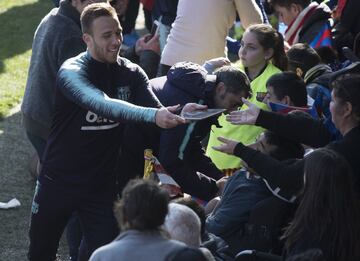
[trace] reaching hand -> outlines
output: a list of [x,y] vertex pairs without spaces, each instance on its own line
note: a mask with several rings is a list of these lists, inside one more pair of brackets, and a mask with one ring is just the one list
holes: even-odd
[[205,63],[203,66],[208,70],[208,73],[211,73],[216,70],[216,69],[226,65],[230,65],[231,63],[229,59],[224,57],[218,57],[207,61]]
[[234,151],[235,148],[238,143],[238,142],[233,140],[227,139],[223,137],[218,137],[218,140],[224,143],[218,146],[213,146],[212,148],[217,151],[218,151],[231,155],[233,155]]
[[226,116],[226,120],[230,122],[235,125],[253,125],[256,123],[258,116],[260,112],[260,108],[258,107],[254,104],[250,102],[246,99],[242,98],[243,103],[247,105],[249,109],[243,110],[239,110],[231,112],[230,114]]
[[219,58],[214,58],[210,60],[206,61],[206,62],[211,64],[212,65],[217,68],[221,67],[225,65],[230,65],[230,63],[231,63],[229,59],[224,57],[217,57]]
[[155,122],[157,126],[167,129],[168,128],[172,128],[177,126],[177,125],[186,123],[185,119],[173,113],[179,110],[179,105],[174,105],[176,106],[170,106],[166,108],[164,107],[159,109],[156,114],[155,118]]

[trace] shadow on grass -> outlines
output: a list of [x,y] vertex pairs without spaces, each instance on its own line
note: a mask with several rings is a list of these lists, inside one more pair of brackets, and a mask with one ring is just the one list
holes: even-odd
[[[15,197],[21,202],[21,206],[14,209],[4,210],[0,210],[0,218],[1,222],[0,229],[0,260],[4,261],[9,260],[27,260],[26,255],[29,244],[28,233],[30,221],[30,213],[32,200],[34,193],[35,182],[32,178],[29,172],[29,161],[34,152],[34,150],[27,139],[21,123],[21,114],[18,108],[14,112],[3,120],[0,120],[0,198],[0,202],[6,202]],[[67,260],[68,251],[64,237],[57,252],[61,255],[62,260]]]
[[42,18],[49,12],[53,6],[52,0],[40,0],[32,4],[14,7],[1,14],[0,15],[0,64],[0,73],[4,72],[4,60],[25,52],[30,49],[31,49],[33,37],[35,31]]

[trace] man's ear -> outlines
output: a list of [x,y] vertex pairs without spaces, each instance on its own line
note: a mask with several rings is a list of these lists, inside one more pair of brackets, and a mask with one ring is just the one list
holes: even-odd
[[349,102],[345,102],[344,106],[343,107],[343,115],[346,119],[346,117],[351,117],[353,110],[352,104]]
[[216,90],[215,88],[216,94],[220,94],[221,95],[225,93],[226,91],[226,87],[224,83],[223,82],[219,82],[216,86]]
[[84,42],[85,42],[88,47],[91,47],[92,45],[92,38],[90,34],[86,33],[84,33],[82,37]]

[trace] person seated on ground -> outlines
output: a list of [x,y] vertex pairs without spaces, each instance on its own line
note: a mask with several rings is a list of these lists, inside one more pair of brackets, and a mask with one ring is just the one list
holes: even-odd
[[120,227],[122,231],[118,237],[112,242],[97,249],[91,256],[90,261],[135,260],[139,261],[144,260],[181,260],[181,257],[186,257],[186,260],[206,260],[202,254],[198,249],[187,247],[184,243],[167,239],[161,231],[161,227],[164,223],[165,218],[168,212],[169,197],[166,191],[162,189],[155,183],[149,180],[136,179],[138,180],[131,180],[124,189],[120,201],[116,203],[114,211]]
[[[360,155],[358,152],[358,145],[360,141],[360,74],[352,73],[348,73],[337,77],[331,81],[332,99],[330,106],[332,121],[343,137],[342,139],[333,141],[333,136],[321,121],[312,118],[298,117],[290,114],[286,115],[270,112],[259,109],[256,105],[252,104],[245,100],[243,101],[249,106],[248,110],[231,112],[226,118],[233,124],[256,124],[288,138],[316,148],[325,146],[327,148],[337,152],[347,159],[351,167],[354,178],[356,192],[360,195]],[[291,164],[285,164],[262,153],[254,150],[236,141],[221,138],[222,145],[216,148],[220,151],[239,156],[259,175],[269,181],[274,182],[282,187],[297,193],[301,190],[303,184],[304,160],[299,160]]]
[[[296,199],[295,195],[275,183],[269,184],[266,179],[261,178],[255,171],[248,167],[243,167],[240,171],[236,172],[228,180],[225,186],[221,199],[213,211],[206,219],[206,230],[222,238],[229,243],[230,247],[235,250],[234,253],[236,253],[240,250],[240,246],[236,245],[239,241],[239,231],[245,229],[244,225],[249,219],[251,209],[259,202],[270,197],[275,196],[287,202],[293,203]],[[287,139],[270,131],[266,131],[260,135],[255,143],[248,145],[248,148],[258,151],[280,161],[284,161],[291,163],[303,157],[304,150],[299,143]],[[268,169],[268,173],[272,173],[272,169]],[[243,165],[246,166],[245,162]]]
[[287,25],[288,27],[285,33],[285,41],[291,46],[297,43],[307,43],[314,48],[322,46],[332,46],[331,39],[330,28],[328,20],[331,18],[331,10],[325,3],[318,4],[317,2],[309,0],[270,0],[271,4],[279,16],[280,21]]
[[[245,71],[251,82],[251,88],[253,95],[249,100],[254,102],[260,107],[266,109],[267,105],[257,101],[256,98],[258,92],[266,92],[266,83],[269,77],[287,68],[287,58],[284,49],[284,43],[282,35],[269,25],[263,24],[256,24],[249,27],[245,32],[242,39],[242,45],[239,51],[240,62],[239,67]],[[264,129],[252,126],[233,126],[226,121],[224,114],[219,117],[219,125],[213,125],[211,130],[207,147],[206,153],[218,168],[228,175],[241,167],[240,158],[222,154],[212,149],[212,146],[218,145],[217,137],[223,136],[241,141],[246,144],[251,144]],[[241,106],[240,109],[245,109],[247,106]]]
[[170,238],[178,241],[182,242],[191,247],[200,249],[208,261],[215,260],[214,258],[208,249],[200,247],[201,241],[201,223],[199,218],[195,212],[187,206],[181,204],[173,203],[169,203],[169,210],[164,222],[163,229],[169,234]]
[[205,228],[205,224],[206,220],[205,210],[203,206],[193,199],[189,197],[181,197],[172,201],[175,203],[181,204],[186,206],[192,209],[198,216],[200,220],[201,224],[201,246],[207,248],[211,252],[215,259],[224,260],[228,260],[233,258],[231,254],[228,250],[228,246],[226,242],[221,238],[213,234],[208,232]]
[[[197,197],[204,200],[208,200],[216,196],[218,189],[216,181],[223,177],[223,173],[218,169],[204,153],[200,142],[209,132],[212,124],[217,124],[217,117],[215,116],[199,121],[195,121],[180,128],[176,128],[171,131],[162,130],[145,125],[129,124],[124,133],[122,145],[122,155],[121,162],[122,174],[119,178],[120,187],[129,179],[143,175],[144,165],[144,149],[151,148],[159,161],[168,173],[180,186],[183,192]],[[154,93],[164,105],[173,103],[182,105],[189,102],[201,103],[210,109],[218,108],[230,111],[238,108],[241,104],[241,98],[250,96],[250,84],[245,74],[236,68],[228,66],[221,68],[212,75],[207,75],[206,71],[202,66],[188,62],[175,64],[169,71],[167,78],[159,78],[166,81],[164,85],[162,80],[159,85],[153,86]]]
[[301,201],[293,219],[284,234],[286,256],[292,256],[306,251],[312,248],[317,248],[321,249],[324,255],[324,260],[335,261],[360,260],[360,206],[354,190],[354,176],[351,168],[345,158],[333,150],[327,149],[318,149],[305,158],[304,175],[304,187],[301,193]]

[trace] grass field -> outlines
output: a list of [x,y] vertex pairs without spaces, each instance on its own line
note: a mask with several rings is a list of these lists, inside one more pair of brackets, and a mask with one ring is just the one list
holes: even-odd
[[[6,202],[15,196],[22,204],[19,208],[7,210],[0,210],[0,261],[18,261],[26,260],[26,254],[28,247],[28,234],[30,209],[34,188],[34,182],[28,172],[28,164],[33,151],[25,136],[20,123],[19,103],[23,95],[31,52],[31,45],[34,32],[41,19],[52,7],[52,0],[0,0],[0,202]],[[65,261],[67,250],[63,242],[58,251]]]
[[27,74],[31,52],[31,47],[34,31],[42,18],[52,7],[52,0],[2,0],[0,2],[0,119],[5,117],[14,106],[19,103],[23,95]]
[[[15,209],[0,210],[0,261],[25,261],[29,243],[28,234],[30,219],[30,212],[35,183],[29,174],[29,162],[34,152],[25,135],[21,123],[20,103],[24,92],[31,53],[31,48],[34,31],[41,20],[52,7],[52,0],[0,0],[0,202],[6,202],[15,197],[21,202],[21,206]],[[61,260],[68,260],[68,251],[64,239],[61,240],[58,252]],[[137,29],[143,29],[144,25],[142,11],[137,22]]]

